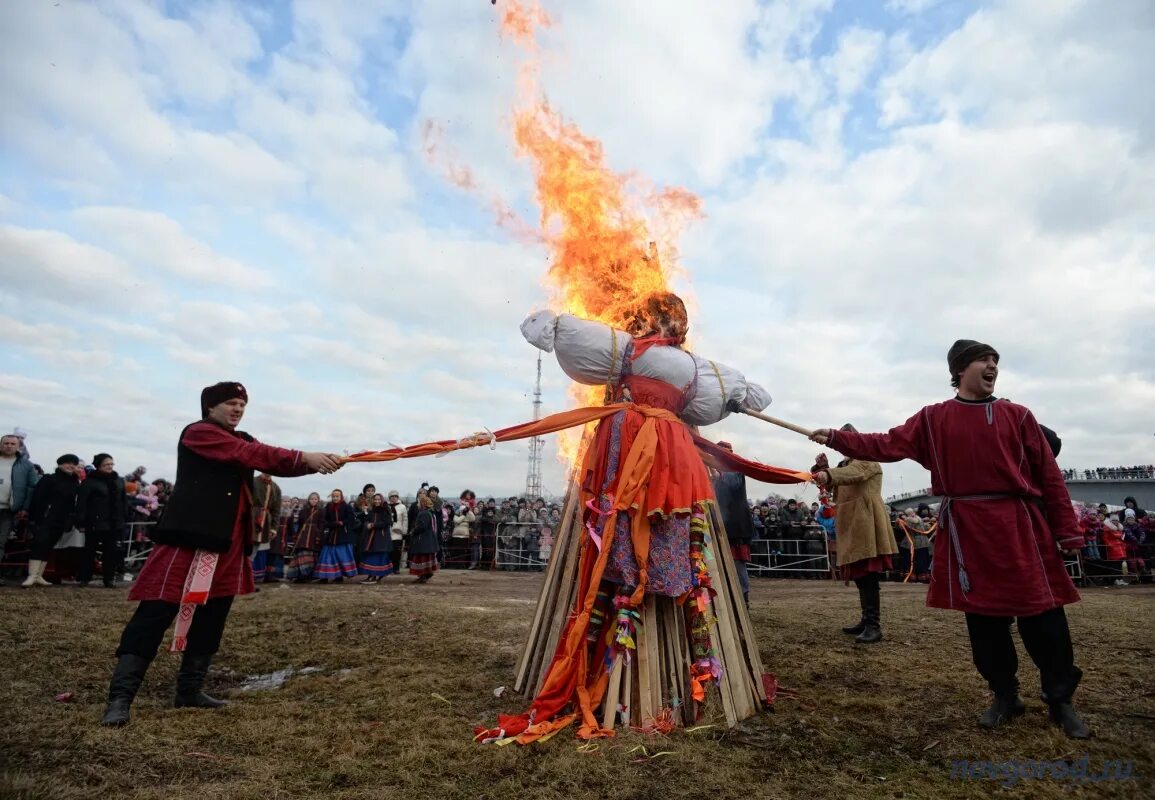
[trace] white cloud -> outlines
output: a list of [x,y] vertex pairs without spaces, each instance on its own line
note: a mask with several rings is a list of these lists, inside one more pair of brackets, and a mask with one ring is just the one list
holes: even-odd
[[[199,387],[226,378],[244,380],[252,394],[249,429],[271,443],[342,451],[459,436],[529,418],[535,353],[516,332],[524,313],[544,302],[547,255],[537,243],[493,226],[486,215],[495,199],[535,221],[530,171],[514,154],[509,129],[521,55],[497,38],[490,4],[299,1],[281,13],[239,3],[202,4],[168,17],[164,4],[119,0],[100,4],[16,3],[0,33],[0,134],[8,145],[0,161],[0,292],[4,300],[0,405],[33,435],[34,455],[109,449],[122,465],[149,463],[152,476],[173,475],[175,435],[196,413]],[[852,24],[832,0],[664,4],[660,11],[607,0],[578,4],[549,2],[558,26],[543,34],[540,85],[560,111],[603,142],[613,168],[701,193],[707,214],[682,243],[697,348],[769,387],[776,415],[812,426],[852,420],[862,428],[886,427],[947,394],[944,350],[959,336],[988,339],[1004,352],[1000,391],[1032,408],[1066,440],[1062,461],[1070,466],[1145,461],[1155,383],[1155,330],[1149,318],[1155,291],[1155,94],[1136,90],[1137,77],[1155,72],[1155,21],[1145,0],[1120,0],[1107,15],[1091,0],[1000,0],[982,6],[953,31],[926,28],[948,14],[929,0],[878,3],[891,30],[874,29],[865,11]],[[290,492],[374,483],[408,489],[429,478],[447,489],[509,494],[523,486],[527,445],[519,443],[427,461],[351,467],[336,477],[288,482]],[[765,461],[805,468],[816,450],[803,438],[739,417],[706,431]],[[546,409],[566,407],[566,381],[550,357],[544,373]],[[888,490],[926,485],[922,469],[907,463],[886,468]],[[439,176],[449,162],[469,168],[476,194],[456,194]],[[433,164],[426,160],[425,120],[438,132]],[[563,470],[546,456],[547,485],[560,489]]]
[[265,271],[220,255],[209,245],[188,235],[180,223],[162,213],[140,209],[102,206],[81,208],[74,212],[74,217],[96,238],[108,243],[109,247],[147,271],[159,269],[176,277],[220,287],[239,289],[258,289],[272,285],[272,277]]
[[132,291],[145,300],[157,300],[161,295],[149,282],[122,259],[97,247],[79,242],[64,233],[52,230],[28,229],[10,225],[0,225],[0,284],[6,290],[33,296],[45,296],[61,303],[72,305],[80,310],[99,304],[111,303],[117,306],[127,304],[126,292]]

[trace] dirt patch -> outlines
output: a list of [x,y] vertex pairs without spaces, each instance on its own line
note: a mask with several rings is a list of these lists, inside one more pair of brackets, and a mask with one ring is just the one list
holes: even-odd
[[[378,586],[275,587],[238,600],[207,687],[236,701],[219,712],[170,708],[177,658],[160,654],[134,707],[133,724],[120,731],[97,727],[118,634],[133,609],[121,591],[0,589],[0,686],[7,723],[0,745],[0,797],[198,800],[245,798],[583,798],[977,798],[991,795],[1046,797],[1150,797],[1155,773],[1155,686],[1151,679],[1155,591],[1147,587],[1090,589],[1069,613],[1079,663],[1086,674],[1077,699],[1097,737],[1073,744],[1047,723],[1036,674],[1020,645],[1021,676],[1029,713],[1004,730],[984,733],[973,724],[987,697],[972,665],[961,615],[924,608],[925,587],[883,585],[884,644],[857,648],[837,630],[855,616],[856,592],[830,581],[755,580],[752,614],[765,664],[784,688],[775,710],[731,730],[710,717],[694,730],[656,739],[628,733],[584,748],[565,732],[541,747],[483,746],[472,743],[470,727],[525,708],[526,698],[493,689],[510,685],[540,584],[541,574],[440,573],[425,587],[398,576]],[[1085,754],[1096,775],[1109,758],[1133,762],[1131,779],[1082,784],[1052,777],[1006,781],[951,778],[958,761],[1080,760]],[[246,679],[291,669],[277,688],[240,692]],[[72,691],[72,703],[53,699]]]

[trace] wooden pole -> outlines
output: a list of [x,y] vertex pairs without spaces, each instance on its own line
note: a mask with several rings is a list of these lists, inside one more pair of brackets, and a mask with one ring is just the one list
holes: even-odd
[[737,408],[738,412],[795,432],[810,437],[815,433],[813,431],[775,417],[767,415],[749,409],[741,408]]
[[542,628],[542,624],[550,619],[557,599],[557,578],[566,559],[569,547],[570,538],[576,534],[572,520],[575,505],[580,494],[575,484],[571,484],[563,506],[564,510],[555,541],[553,554],[547,567],[527,639],[527,644],[520,661],[514,686],[515,691],[524,691],[529,675],[533,670],[535,653],[540,647],[540,640],[549,634]]

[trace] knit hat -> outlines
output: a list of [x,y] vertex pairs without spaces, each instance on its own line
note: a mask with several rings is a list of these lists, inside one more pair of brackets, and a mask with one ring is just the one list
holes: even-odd
[[201,403],[202,419],[207,417],[211,408],[227,401],[238,398],[248,402],[248,396],[245,388],[240,382],[221,382],[203,389],[201,395]]
[[970,364],[975,361],[988,355],[993,355],[997,361],[999,357],[998,352],[990,345],[971,340],[963,340],[959,339],[953,344],[948,352],[947,360],[952,380]]
[[112,459],[112,455],[105,453],[99,453],[94,456],[91,463],[93,467],[99,468],[101,464],[104,460]]
[[1124,511],[1125,518],[1136,518],[1136,513],[1135,509],[1130,508],[1126,508]]
[[80,460],[78,456],[74,454],[64,454],[59,457],[56,462],[58,466],[68,464],[76,466],[80,464]]

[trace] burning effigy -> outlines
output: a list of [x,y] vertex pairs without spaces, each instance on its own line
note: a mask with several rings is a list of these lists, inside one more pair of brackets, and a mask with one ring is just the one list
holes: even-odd
[[602,145],[554,110],[536,85],[536,29],[553,23],[534,0],[502,3],[501,34],[527,52],[512,129],[518,153],[532,165],[540,217],[535,238],[549,249],[550,309],[532,313],[521,328],[528,343],[553,354],[574,385],[571,395],[579,407],[524,424],[468,437],[352,456],[355,461],[392,460],[559,432],[561,455],[573,466],[564,511],[513,688],[533,696],[525,713],[500,716],[496,727],[476,729],[478,742],[544,741],[574,723],[579,738],[611,737],[618,726],[661,732],[689,725],[714,712],[731,727],[767,704],[766,680],[708,470],[739,472],[767,483],[806,483],[811,474],[749,461],[699,436],[698,427],[716,423],[734,411],[758,413],[771,403],[770,395],[738,370],[695,354],[686,346],[690,325],[685,303],[671,288],[679,274],[677,241],[685,225],[702,215],[701,201],[687,189],[653,187],[638,176],[618,174],[606,165]]
[[626,330],[567,314],[536,312],[523,323],[522,333],[531,344],[555,355],[565,374],[581,385],[602,387],[617,411],[601,420],[582,450],[582,460],[571,481],[562,521],[514,688],[534,693],[526,713],[501,717],[496,728],[477,731],[482,742],[515,739],[523,744],[548,738],[576,721],[580,739],[611,736],[618,724],[656,732],[698,722],[714,695],[729,726],[762,709],[767,700],[762,666],[706,464],[778,483],[806,482],[810,475],[752,464],[701,438],[693,429],[720,421],[735,408],[764,409],[771,401],[766,391],[732,368],[694,354],[684,348],[689,325],[684,303],[673,293],[655,291],[625,308]]

